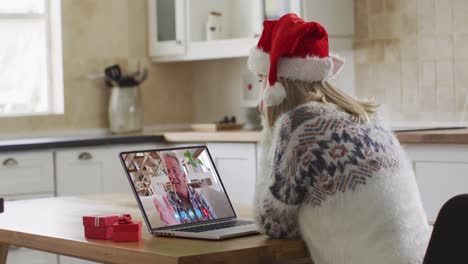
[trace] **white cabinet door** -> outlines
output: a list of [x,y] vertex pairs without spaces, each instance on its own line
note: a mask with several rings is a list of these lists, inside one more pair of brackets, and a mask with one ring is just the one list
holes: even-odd
[[186,4],[185,0],[148,0],[149,38],[150,54],[153,56],[163,56],[182,55],[185,53],[186,45],[186,37],[185,27],[186,21],[185,17],[186,9]]
[[161,144],[151,143],[146,144],[140,144],[94,147],[92,148],[79,148],[67,150],[56,150],[57,196],[65,196],[110,193],[132,193],[124,170],[120,162],[119,157],[120,152],[136,150],[146,150],[161,147]]
[[256,145],[252,143],[210,143],[208,147],[216,166],[221,179],[228,194],[233,204],[253,206],[256,172]]
[[104,149],[92,148],[76,148],[78,149],[66,150],[60,150],[56,151],[56,166],[57,188],[57,196],[68,196],[92,194],[97,194],[102,193],[103,187],[103,178],[106,156],[108,152]]
[[48,193],[54,193],[54,181],[53,152],[49,151],[40,151],[42,152],[8,153],[2,153],[0,156],[0,194],[3,196],[25,194]]
[[430,221],[434,221],[443,204],[452,197],[461,194],[468,193],[468,146],[460,145],[410,145],[406,146],[407,152],[412,160],[420,193],[424,207]]

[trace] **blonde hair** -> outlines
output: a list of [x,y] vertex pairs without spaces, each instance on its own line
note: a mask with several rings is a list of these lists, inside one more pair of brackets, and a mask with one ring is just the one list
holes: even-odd
[[[371,118],[375,115],[378,105],[372,102],[359,101],[340,90],[328,81],[307,82],[296,80],[291,80],[283,78],[279,78],[279,82],[284,86],[287,95],[285,99],[280,105],[267,107],[262,109],[263,117],[268,125],[272,127],[280,115],[293,109],[302,104],[312,101],[320,102],[326,104],[333,105],[352,115],[353,120],[357,122],[369,122]],[[265,82],[267,77],[263,77]]]

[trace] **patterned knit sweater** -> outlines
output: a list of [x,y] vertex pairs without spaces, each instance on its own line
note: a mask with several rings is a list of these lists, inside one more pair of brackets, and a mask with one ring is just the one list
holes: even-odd
[[315,102],[310,102],[282,115],[277,121],[272,129],[264,129],[261,156],[260,172],[256,184],[256,217],[259,227],[272,238],[303,238],[308,247],[315,264],[411,264],[421,263],[429,240],[429,229],[411,166],[402,148],[396,138],[377,118],[366,124],[354,122],[350,115],[332,106]]

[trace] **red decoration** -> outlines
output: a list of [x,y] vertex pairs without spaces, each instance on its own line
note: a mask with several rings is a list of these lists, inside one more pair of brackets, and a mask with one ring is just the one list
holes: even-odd
[[307,57],[314,57],[323,58],[329,56],[328,34],[324,28],[318,22],[306,22],[294,14],[288,14],[277,20],[268,20],[264,21],[264,29],[261,37],[258,43],[257,48],[265,52],[270,54],[270,66],[268,78],[271,87],[277,82],[277,64],[281,56],[306,58]]
[[264,28],[258,43],[257,47],[251,50],[248,62],[249,69],[255,73],[268,76],[269,88],[264,90],[263,99],[267,106],[279,105],[286,97],[286,93],[284,88],[281,83],[277,82],[279,77],[294,80],[299,80],[308,82],[321,81],[332,79],[338,74],[344,64],[344,60],[338,56],[329,52],[328,34],[324,27],[316,22],[306,22],[301,18],[294,14],[286,14],[278,20],[266,20],[263,24]]
[[248,90],[252,90],[253,86],[250,82],[247,87]]
[[141,221],[133,222],[130,214],[126,214],[121,216],[120,216],[117,223],[113,226],[113,240],[117,242],[137,241],[141,240],[141,229],[142,225]]
[[112,239],[113,235],[113,225],[118,222],[119,216],[115,215],[93,215],[89,216],[83,216],[83,222],[85,234],[85,237],[89,239]]

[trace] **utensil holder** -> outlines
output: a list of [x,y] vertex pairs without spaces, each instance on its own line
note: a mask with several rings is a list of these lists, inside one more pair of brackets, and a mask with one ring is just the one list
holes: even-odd
[[120,87],[116,86],[111,88],[111,93],[109,102],[108,113],[110,131],[113,133],[124,133],[141,131],[143,127],[143,119],[142,121],[143,113],[139,89],[137,86],[125,87]]

